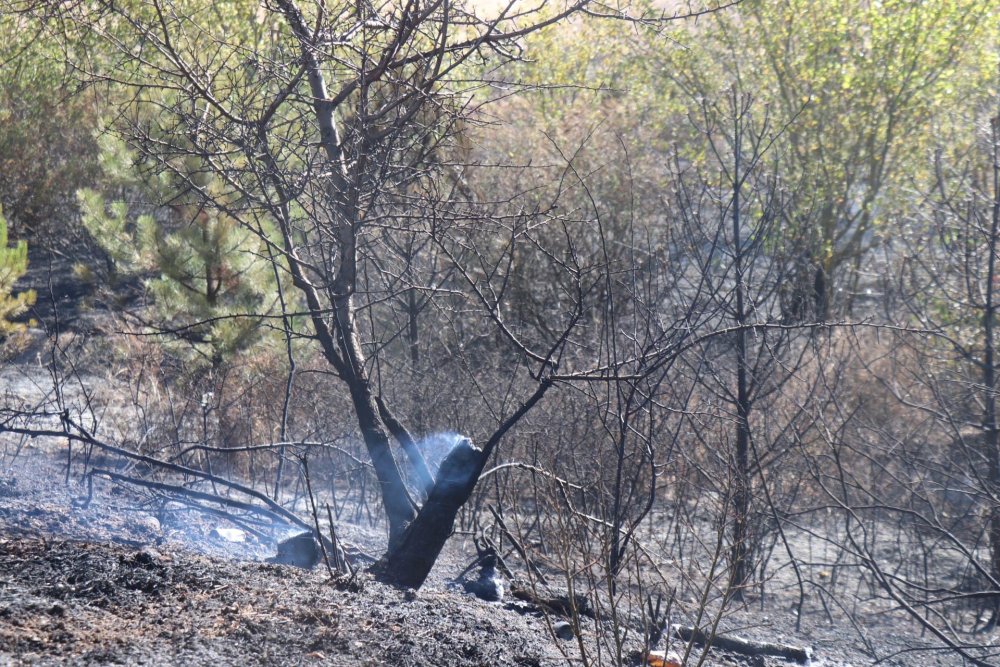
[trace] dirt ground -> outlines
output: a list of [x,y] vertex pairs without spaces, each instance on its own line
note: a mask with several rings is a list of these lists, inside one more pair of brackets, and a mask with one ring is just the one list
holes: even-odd
[[98,497],[86,509],[80,504],[86,490],[72,482],[64,486],[56,461],[23,453],[17,465],[0,479],[0,664],[291,665],[537,665],[566,664],[562,651],[573,652],[572,642],[557,646],[543,617],[518,604],[489,603],[440,585],[440,580],[414,595],[381,584],[364,575],[332,579],[323,567],[310,570],[259,561],[274,552],[274,545],[253,538],[237,545],[212,535],[211,522],[192,518],[183,525],[161,522],[143,506],[143,496],[120,490]]
[[[561,621],[520,600],[485,602],[448,585],[470,558],[454,538],[425,587],[415,594],[380,584],[365,574],[331,578],[323,566],[310,570],[263,562],[276,551],[275,537],[245,533],[239,543],[225,539],[225,520],[162,502],[164,498],[108,483],[96,483],[88,505],[88,488],[73,474],[66,483],[64,459],[28,446],[12,461],[8,449],[0,470],[0,665],[142,664],[147,665],[297,665],[516,666],[581,664],[575,640],[555,639],[551,624]],[[813,647],[815,665],[871,665],[852,629],[808,619],[800,633],[793,633],[794,618],[778,596],[764,610],[750,606],[727,617],[727,625],[755,638]],[[886,617],[883,628],[872,625],[885,652],[904,651],[880,664],[962,664],[943,653],[909,653],[924,642]],[[754,658],[711,650],[704,665],[770,667],[795,664],[772,658]],[[342,528],[348,540],[378,548],[379,531],[346,523]]]

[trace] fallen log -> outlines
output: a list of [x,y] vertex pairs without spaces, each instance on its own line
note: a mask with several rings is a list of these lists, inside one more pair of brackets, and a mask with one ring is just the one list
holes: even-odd
[[736,636],[711,635],[697,628],[687,627],[677,627],[674,631],[676,636],[684,642],[692,642],[707,647],[713,647],[750,656],[775,656],[805,664],[811,659],[811,649],[778,643],[761,642]]
[[[312,530],[311,526],[261,492],[233,481],[196,469],[162,460],[101,441],[69,418],[64,417],[64,430],[30,429],[4,425],[4,430],[11,433],[33,437],[43,437],[64,438],[69,441],[74,441],[94,446],[106,452],[185,476],[193,476],[220,485],[258,500],[275,514],[283,517],[286,521],[300,526],[307,530]],[[70,430],[69,426],[76,430]]]
[[263,517],[268,518],[277,523],[292,523],[306,531],[313,532],[312,527],[308,523],[287,511],[278,512],[246,502],[210,493],[198,491],[179,485],[153,481],[126,475],[99,468],[94,468],[86,474],[88,485],[88,496],[84,503],[84,507],[89,506],[93,499],[93,476],[99,476],[104,477],[112,481],[139,486],[159,491],[211,502],[241,510]]
[[596,620],[598,616],[589,599],[579,594],[574,594],[572,599],[566,594],[554,594],[547,597],[540,594],[532,587],[525,587],[513,582],[510,592],[514,598],[533,605],[544,613],[571,619],[578,616],[584,616]]

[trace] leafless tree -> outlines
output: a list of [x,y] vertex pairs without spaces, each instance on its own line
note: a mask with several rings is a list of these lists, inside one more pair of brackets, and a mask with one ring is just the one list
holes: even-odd
[[[904,302],[921,327],[939,333],[925,342],[921,376],[913,386],[925,388],[926,398],[922,401],[897,390],[906,403],[932,417],[946,446],[937,484],[952,493],[940,493],[931,498],[931,513],[966,515],[973,508],[979,507],[985,526],[984,536],[989,554],[988,563],[980,567],[976,558],[970,560],[982,589],[971,592],[993,609],[986,626],[992,627],[998,622],[1000,578],[1000,507],[996,490],[1000,487],[1000,427],[997,422],[997,385],[998,365],[996,343],[997,314],[1000,300],[997,263],[1000,251],[1000,116],[993,116],[981,140],[988,162],[974,161],[960,170],[947,165],[940,151],[935,162],[936,188],[927,198],[928,216],[912,237],[904,265]],[[937,528],[962,540],[960,527],[932,520]]]
[[[312,340],[347,393],[376,476],[389,525],[389,549],[382,565],[385,577],[400,584],[420,586],[450,533],[455,518],[506,433],[558,382],[586,380],[594,371],[584,362],[564,368],[564,354],[593,306],[607,261],[577,249],[573,229],[588,222],[559,214],[552,201],[528,204],[515,193],[483,196],[468,185],[479,165],[462,137],[500,87],[490,86],[497,68],[518,58],[527,35],[582,13],[620,17],[623,13],[589,0],[531,4],[509,2],[490,13],[448,0],[409,0],[403,3],[274,1],[254,10],[213,11],[166,0],[133,5],[109,2],[68,6],[40,4],[117,47],[119,58],[107,64],[78,64],[85,77],[131,93],[113,125],[143,157],[137,168],[171,172],[185,181],[186,195],[226,213],[259,235],[287,290],[284,323],[291,338]],[[461,439],[433,473],[403,416],[390,405],[394,381],[383,352],[401,340],[408,341],[411,364],[420,361],[420,313],[434,308],[439,326],[462,332],[451,341],[460,346],[485,338],[504,349],[517,400],[505,399],[480,449]],[[510,276],[524,246],[554,275],[563,298],[538,327],[510,316]],[[596,373],[614,377],[618,369],[597,364]]]
[[[787,384],[804,368],[810,355],[809,334],[819,329],[787,316],[787,284],[794,269],[795,230],[786,213],[795,194],[784,190],[780,176],[781,157],[772,148],[782,128],[772,126],[766,110],[757,108],[751,96],[734,90],[720,103],[703,102],[697,125],[712,159],[708,168],[678,168],[673,207],[680,222],[679,236],[692,259],[693,279],[702,287],[697,295],[681,292],[696,307],[702,332],[709,335],[683,360],[695,385],[699,410],[717,412],[721,427],[693,420],[690,429],[709,450],[717,440],[715,458],[723,464],[723,471],[708,478],[729,480],[714,490],[728,504],[730,593],[738,601],[752,583],[769,527],[777,530],[771,472],[790,450],[795,422],[802,421],[801,405],[779,415],[776,407]],[[718,331],[729,331],[725,336],[710,335]]]

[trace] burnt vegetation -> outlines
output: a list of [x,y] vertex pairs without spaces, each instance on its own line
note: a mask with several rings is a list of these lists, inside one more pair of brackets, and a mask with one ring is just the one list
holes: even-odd
[[[1000,664],[1000,427],[997,402],[1000,284],[1000,111],[997,8],[982,2],[784,3],[552,2],[96,0],[88,3],[0,0],[0,204],[0,327],[4,357],[0,434],[0,659],[239,663],[252,648],[267,665],[309,660],[330,664],[764,664],[792,662]],[[142,638],[134,649],[113,648],[116,627]],[[146,634],[144,616],[164,629]]]

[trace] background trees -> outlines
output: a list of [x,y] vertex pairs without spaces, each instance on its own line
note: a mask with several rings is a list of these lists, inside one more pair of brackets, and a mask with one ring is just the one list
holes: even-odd
[[[380,572],[395,582],[419,587],[454,526],[522,564],[537,585],[557,578],[590,597],[574,613],[617,628],[596,653],[624,662],[634,617],[648,615],[653,597],[698,601],[684,612],[692,622],[716,621],[743,599],[794,584],[800,612],[833,614],[832,596],[870,584],[875,605],[907,599],[928,627],[937,627],[961,586],[951,579],[915,578],[912,561],[900,557],[884,570],[886,516],[923,517],[892,526],[911,548],[930,526],[948,558],[921,546],[925,561],[964,566],[986,578],[974,595],[995,599],[995,548],[995,413],[992,196],[982,170],[948,171],[975,142],[964,108],[980,112],[996,11],[987,2],[887,3],[750,2],[686,25],[644,20],[595,20],[609,8],[586,2],[477,8],[450,2],[213,4],[163,1],[32,7],[26,17],[81,46],[101,43],[101,58],[71,58],[84,82],[108,96],[100,169],[64,180],[77,194],[82,225],[110,260],[94,276],[140,276],[151,299],[132,318],[159,343],[126,354],[129,380],[162,370],[156,351],[190,366],[192,349],[214,373],[238,367],[252,377],[229,394],[249,414],[218,421],[228,437],[208,442],[208,405],[178,377],[155,375],[184,398],[141,413],[170,415],[172,430],[144,423],[121,437],[128,451],[155,447],[219,483],[211,465],[225,455],[271,510],[341,517],[346,497],[356,520],[385,521],[388,543]],[[826,560],[801,553],[820,532],[835,553]],[[948,518],[959,506],[986,514]]]
[[664,40],[659,32],[610,26],[578,26],[549,33],[539,47],[576,55],[572,58],[538,58],[536,81],[557,81],[574,85],[570,90],[538,93],[539,123],[553,125],[572,107],[578,119],[592,119],[549,131],[564,132],[573,127],[593,129],[601,118],[620,133],[634,138],[634,161],[652,166],[675,141],[686,146],[685,159],[698,163],[708,158],[684,120],[702,100],[717,99],[734,84],[768,107],[774,127],[782,129],[779,142],[788,189],[800,195],[790,216],[800,229],[799,267],[800,319],[838,317],[851,310],[866,285],[877,279],[859,270],[868,254],[894,233],[911,200],[912,182],[929,182],[927,154],[944,135],[952,145],[968,148],[974,139],[961,119],[966,108],[988,104],[981,93],[991,88],[990,52],[995,35],[992,8],[973,2],[916,3],[902,2],[864,3],[790,0],[779,2],[744,2],[730,11],[712,13],[705,21],[680,25]]
[[[772,107],[776,123],[787,127],[783,140],[794,191],[813,194],[802,198],[793,216],[804,231],[802,253],[808,270],[800,279],[813,315],[821,319],[850,310],[862,279],[859,271],[866,254],[893,232],[893,213],[906,207],[907,182],[926,173],[925,155],[936,133],[950,125],[963,96],[984,83],[980,67],[986,55],[977,45],[989,29],[991,10],[979,3],[963,2],[927,3],[830,3],[808,2],[748,3],[735,12],[718,15],[716,23],[697,36],[708,39],[708,68],[730,62],[729,75]],[[706,83],[719,80],[699,67],[673,75],[684,88],[699,95],[707,92]]]
[[[968,586],[979,593],[997,590],[1000,571],[1000,524],[997,515],[996,492],[1000,485],[999,453],[996,420],[996,299],[996,274],[1000,234],[1000,115],[981,120],[976,150],[962,166],[946,163],[940,152],[935,163],[936,187],[926,195],[925,215],[901,241],[908,249],[903,256],[900,285],[904,303],[916,323],[940,335],[920,341],[919,352],[908,365],[919,369],[910,382],[891,391],[901,402],[922,413],[937,434],[938,448],[921,455],[930,479],[920,494],[917,519],[945,542],[947,549],[966,550]],[[991,594],[981,596],[982,608],[990,611],[989,618],[974,620],[991,628],[998,622],[996,598]],[[913,344],[900,344],[901,354],[913,354]],[[981,520],[969,523],[969,513],[975,513]]]
[[14,293],[17,282],[23,277],[28,268],[27,245],[25,241],[17,241],[12,248],[9,244],[7,223],[0,209],[0,335],[5,343],[14,335],[25,332],[25,325],[17,321],[35,301],[36,295],[33,289]]
[[58,43],[43,39],[44,26],[25,14],[5,11],[0,20],[0,32],[5,36],[0,51],[0,144],[0,169],[5,176],[0,183],[0,202],[8,212],[12,231],[21,236],[30,235],[41,244],[57,243],[61,226],[56,221],[66,218],[72,209],[76,189],[90,184],[92,173],[89,163],[95,153],[96,145],[94,134],[98,126],[97,98],[80,90],[72,75],[71,60],[87,58],[87,42]]
[[[83,189],[78,193],[83,225],[110,260],[105,268],[81,266],[78,271],[88,279],[116,282],[138,274],[148,277],[145,284],[156,312],[155,317],[138,316],[149,325],[184,342],[213,367],[255,342],[266,329],[263,318],[273,313],[276,298],[275,270],[267,260],[266,250],[256,234],[239,226],[238,221],[224,212],[232,204],[214,183],[213,174],[189,170],[190,160],[173,163],[171,172],[149,173],[121,143],[109,137],[103,140],[101,190]],[[198,187],[219,197],[222,205],[215,207],[189,191],[188,182],[197,182]],[[102,193],[115,197],[110,203]]]

